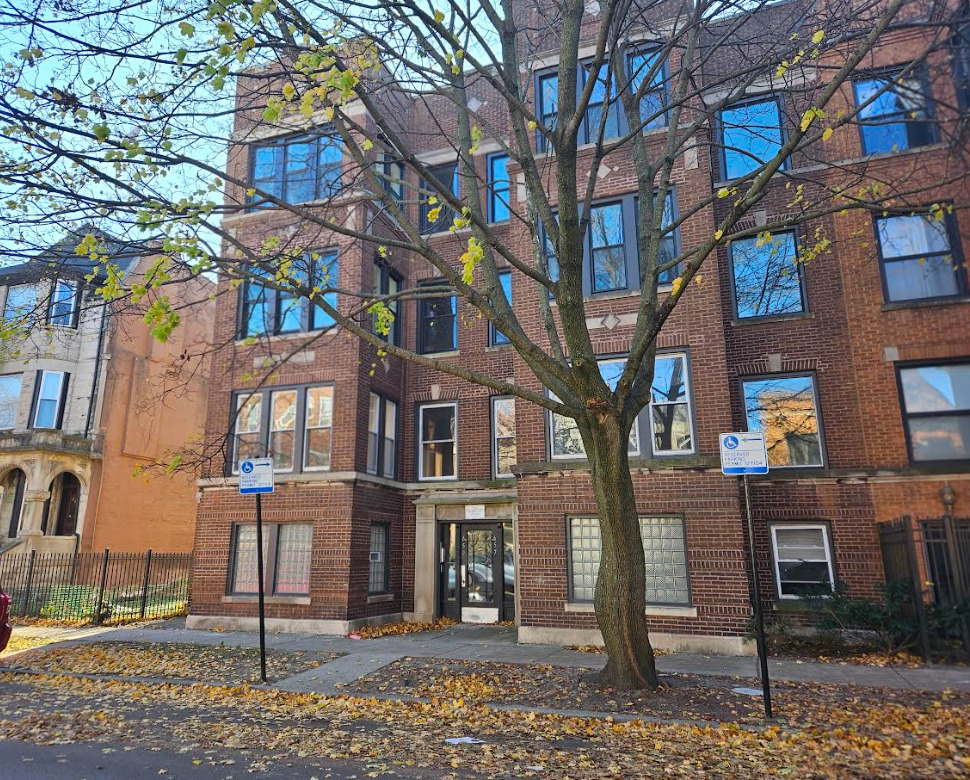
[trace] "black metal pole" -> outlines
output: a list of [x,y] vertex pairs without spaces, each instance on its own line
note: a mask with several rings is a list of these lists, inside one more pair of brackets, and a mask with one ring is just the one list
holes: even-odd
[[760,665],[765,715],[767,719],[773,718],[771,701],[767,649],[759,582],[755,541],[748,476],[743,474],[742,479],[745,500],[747,527],[751,561],[752,593],[754,613],[756,628],[756,639]]
[[266,662],[265,629],[265,604],[264,581],[263,536],[261,494],[256,493],[257,566],[258,580],[259,639],[260,649],[260,678],[263,683],[267,683]]

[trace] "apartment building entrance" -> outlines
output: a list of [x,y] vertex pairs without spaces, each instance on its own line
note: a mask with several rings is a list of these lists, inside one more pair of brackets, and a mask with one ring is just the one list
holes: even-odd
[[491,523],[444,523],[440,525],[439,550],[440,574],[439,590],[441,615],[461,622],[492,623],[514,619],[515,572],[513,526],[511,522]]

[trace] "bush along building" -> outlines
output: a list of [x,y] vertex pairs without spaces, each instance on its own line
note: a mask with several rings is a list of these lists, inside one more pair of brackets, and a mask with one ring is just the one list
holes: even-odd
[[[112,550],[120,552],[191,552],[194,536],[194,480],[182,474],[135,477],[135,472],[162,462],[203,430],[207,381],[202,360],[211,337],[213,305],[206,299],[213,283],[200,279],[165,286],[175,306],[191,316],[166,344],[154,338],[143,320],[144,308],[125,299],[109,303],[96,291],[105,283],[105,264],[75,252],[84,235],[78,233],[19,263],[0,268],[4,339],[0,354],[0,512],[3,556]],[[150,250],[101,235],[92,246],[91,255],[107,257],[126,284],[143,280],[154,262]]]
[[[751,234],[715,251],[660,333],[651,398],[631,431],[629,446],[646,565],[647,611],[654,646],[746,653],[750,607],[743,502],[736,479],[719,473],[718,433],[763,430],[772,472],[751,482],[758,568],[772,615],[804,611],[803,596],[845,585],[854,596],[876,597],[885,578],[877,525],[902,516],[939,517],[944,489],[958,515],[970,499],[970,298],[963,259],[970,246],[965,214],[946,205],[968,202],[954,149],[961,78],[909,78],[907,67],[923,46],[918,32],[892,30],[833,98],[826,113],[860,115],[826,135],[825,159],[792,153],[747,221]],[[323,309],[272,284],[221,279],[213,372],[223,380],[209,395],[207,435],[225,454],[200,483],[191,625],[254,626],[256,618],[254,499],[237,495],[236,463],[245,456],[273,455],[277,491],[264,500],[267,612],[270,629],[342,633],[367,623],[400,620],[515,621],[520,641],[580,644],[601,641],[592,605],[600,554],[600,534],[590,474],[575,424],[536,405],[381,352],[336,326]],[[399,231],[321,111],[268,120],[263,108],[288,80],[285,71],[269,69],[240,78],[227,179],[227,246],[260,247],[271,241],[305,249],[303,275],[321,286],[386,295],[441,283],[427,265],[402,252],[316,225],[280,204],[301,204],[379,238]],[[674,164],[664,216],[678,226],[661,238],[670,258],[707,240],[732,206],[733,184],[778,150],[805,114],[804,95],[845,53],[837,48],[814,67],[752,81],[742,99],[713,111]],[[640,300],[635,167],[628,148],[622,146],[599,166],[585,251],[586,326],[608,384],[622,373]],[[545,393],[505,336],[456,298],[437,296],[394,303],[388,342]],[[846,169],[861,165],[874,180],[922,182],[921,208],[908,213],[829,210],[803,224],[765,237],[757,228],[798,207],[797,180],[803,172],[816,188],[843,183]],[[455,113],[445,97],[385,88],[382,107],[434,178],[459,192]],[[485,137],[471,153],[495,234],[530,257],[523,170],[494,138]],[[460,267],[467,242],[408,168],[376,151],[368,160],[433,247]],[[554,123],[559,93],[555,42],[535,44],[528,100],[539,121]],[[502,288],[530,339],[547,344],[534,282],[512,267],[501,270]],[[475,111],[507,142],[508,118],[490,86],[479,78],[467,84]],[[585,122],[591,128],[607,109],[606,138],[622,136],[626,121],[603,87]],[[951,73],[967,55],[958,35],[921,67]],[[765,8],[761,28],[797,29],[798,3]],[[680,55],[673,49],[646,101],[665,106]],[[663,48],[663,38],[643,28],[627,63],[632,69]],[[711,88],[696,97],[700,112],[723,92],[712,57]],[[370,134],[377,126],[362,104],[343,107]],[[667,115],[644,128],[649,143],[663,143]],[[336,290],[327,299],[343,313],[359,303]],[[584,129],[579,155],[591,155],[596,139]],[[660,289],[675,290],[678,269],[671,269]]]

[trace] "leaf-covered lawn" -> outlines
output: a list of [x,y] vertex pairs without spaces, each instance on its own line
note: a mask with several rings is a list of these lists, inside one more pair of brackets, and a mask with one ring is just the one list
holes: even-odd
[[18,636],[15,632],[11,637],[6,648],[0,653],[0,657],[6,657],[13,653],[25,650],[41,647],[56,641],[56,638],[50,637],[28,637]]
[[[27,652],[10,660],[7,666],[45,672],[181,679],[218,684],[238,684],[257,680],[259,675],[259,650],[255,649],[185,644],[133,644],[121,642],[97,642],[86,644],[65,646]],[[267,676],[270,681],[283,679],[315,667],[335,658],[337,654],[268,650],[267,655]]]
[[[847,700],[841,710],[824,705],[801,715],[796,725],[746,729],[732,723],[714,727],[676,723],[624,722],[494,710],[467,698],[442,698],[432,703],[397,702],[360,697],[297,694],[247,687],[178,686],[95,679],[9,675],[0,678],[0,738],[40,742],[79,741],[148,746],[175,745],[192,755],[206,756],[212,750],[228,750],[260,769],[295,760],[324,767],[333,760],[360,761],[361,777],[511,778],[524,777],[588,780],[604,778],[675,778],[735,780],[750,778],[938,780],[970,776],[970,712],[965,699],[944,696],[919,700]],[[448,745],[444,739],[465,736],[481,739],[481,744]]]

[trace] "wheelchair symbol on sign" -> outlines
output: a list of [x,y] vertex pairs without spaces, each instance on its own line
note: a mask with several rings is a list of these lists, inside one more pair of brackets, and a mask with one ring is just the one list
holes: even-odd
[[738,447],[739,441],[737,437],[733,436],[727,436],[724,440],[724,446],[728,449],[734,449]]
[[244,461],[241,465],[241,469],[244,473],[248,474],[252,472],[254,467],[252,461]]

